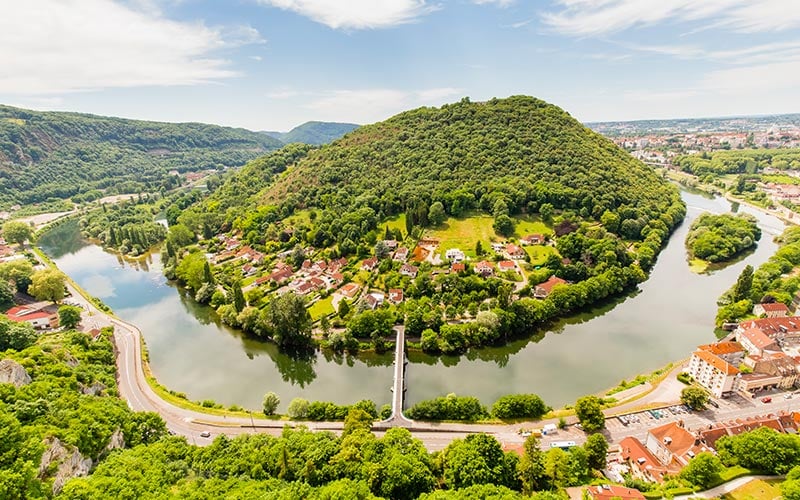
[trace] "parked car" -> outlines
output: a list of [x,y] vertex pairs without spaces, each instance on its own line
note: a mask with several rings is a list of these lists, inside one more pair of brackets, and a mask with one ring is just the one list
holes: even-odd
[[714,400],[709,398],[708,403],[716,408],[719,408],[719,404]]
[[772,398],[770,397],[765,397],[760,400],[764,403],[770,403],[772,400]]
[[200,434],[201,437],[207,438],[211,436],[211,433],[208,431],[202,431]]

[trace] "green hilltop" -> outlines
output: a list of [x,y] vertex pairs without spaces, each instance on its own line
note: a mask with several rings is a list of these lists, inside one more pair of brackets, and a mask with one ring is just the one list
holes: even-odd
[[357,124],[345,123],[329,122],[309,121],[292,129],[288,132],[264,132],[268,135],[277,139],[286,144],[295,143],[300,143],[314,145],[321,145],[329,143],[337,139],[359,127]]
[[93,190],[109,190],[108,194],[146,191],[174,187],[175,179],[168,171],[185,172],[239,166],[267,152],[282,147],[282,142],[263,134],[241,129],[197,123],[164,123],[61,112],[40,112],[0,105],[0,204],[18,203],[23,204],[42,202],[52,198],[64,199]]
[[[469,210],[492,211],[497,200],[503,199],[511,213],[536,213],[543,204],[574,212],[581,217],[598,220],[608,210],[620,219],[611,230],[630,240],[642,239],[653,227],[666,234],[683,215],[677,191],[650,169],[605,138],[587,128],[558,107],[532,97],[516,96],[477,104],[467,100],[437,108],[419,108],[372,125],[363,126],[331,144],[315,149],[299,146],[258,160],[228,180],[228,189],[215,194],[216,207],[232,208],[226,215],[229,223],[262,205],[277,206],[284,215],[306,208],[322,209],[325,213],[340,214],[369,210],[373,219],[381,220],[419,207],[420,214],[436,201],[442,203],[448,215],[458,216]],[[365,226],[353,231],[341,231],[341,219],[329,222],[324,245],[336,244],[341,237],[358,238],[370,230]],[[237,207],[224,197],[226,192],[236,195]],[[324,216],[316,222],[319,229],[326,225]],[[242,198],[245,191],[251,194],[248,203]]]

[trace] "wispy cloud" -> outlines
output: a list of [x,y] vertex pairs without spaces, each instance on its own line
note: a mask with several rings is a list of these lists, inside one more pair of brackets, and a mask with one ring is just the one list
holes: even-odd
[[384,119],[410,108],[427,105],[440,105],[452,100],[463,93],[462,89],[450,87],[441,87],[409,91],[394,89],[379,89],[339,90],[328,92],[324,95],[308,103],[305,107],[313,111],[318,120],[347,121],[358,123],[370,123]]
[[27,0],[6,6],[0,19],[0,93],[29,95],[54,94],[119,87],[187,85],[216,81],[239,75],[230,66],[229,62],[214,55],[220,50],[263,41],[257,31],[250,27],[212,28],[199,23],[177,22],[165,18],[153,9],[143,11],[111,0]]
[[495,5],[502,8],[508,7],[516,2],[516,0],[472,0],[474,4],[483,5]]
[[543,22],[562,34],[577,36],[595,36],[667,22],[698,22],[708,28],[725,28],[744,33],[787,30],[800,27],[800,5],[793,1],[779,0],[763,0],[756,2],[751,0],[558,0],[561,10],[543,13]]
[[532,23],[535,19],[536,18],[531,18],[529,19],[513,23],[506,25],[501,26],[505,28],[509,28],[518,29],[524,27]]
[[295,12],[334,29],[368,29],[383,28],[413,22],[419,18],[441,8],[437,5],[432,5],[423,0],[348,0],[344,1],[326,0],[256,0],[261,4]]

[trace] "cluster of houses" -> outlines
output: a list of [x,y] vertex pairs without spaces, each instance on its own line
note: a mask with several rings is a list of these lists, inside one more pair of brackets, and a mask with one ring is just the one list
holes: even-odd
[[790,316],[788,307],[781,303],[757,304],[754,308],[754,313],[766,317],[741,322],[734,331],[731,340],[698,346],[697,350],[692,354],[687,372],[714,397],[724,397],[737,393],[746,397],[755,397],[759,392],[774,389],[785,389],[795,386],[800,376],[800,317]]
[[681,422],[672,422],[649,430],[643,442],[635,437],[627,437],[619,443],[620,458],[628,464],[632,476],[645,481],[662,483],[670,476],[675,476],[700,452],[715,452],[715,444],[722,436],[733,436],[763,427],[769,427],[779,432],[796,434],[800,428],[800,414],[784,412],[779,414],[772,414],[718,423],[693,432],[685,428]]
[[[277,255],[279,260],[267,275],[262,273],[267,256],[242,243],[238,238],[221,235],[216,237],[221,245],[220,251],[207,254],[207,259],[215,265],[225,263],[240,266],[244,278],[257,276],[246,289],[268,284],[278,287],[277,293],[291,292],[301,295],[309,295],[315,292],[329,291],[335,293],[338,299],[361,300],[366,308],[374,309],[386,302],[399,305],[404,299],[403,289],[390,289],[388,293],[365,290],[357,283],[344,283],[344,269],[348,264],[348,259],[342,258],[328,261],[324,260],[314,261],[307,259],[298,270],[285,262],[293,251],[287,251]],[[509,243],[492,243],[492,249],[504,259],[497,262],[485,260],[469,263],[465,252],[458,248],[447,249],[443,254],[450,264],[450,269],[436,272],[464,273],[469,265],[481,277],[490,277],[497,274],[516,273],[523,275],[519,262],[527,256],[523,246],[546,244],[546,235],[532,234],[519,239],[519,244]],[[440,256],[435,252],[441,242],[433,238],[422,238],[413,252],[396,240],[381,240],[382,244],[392,261],[401,263],[398,274],[414,279],[419,273],[418,262]],[[555,286],[567,282],[554,276],[534,289],[534,296],[541,299],[546,298]],[[358,270],[373,272],[380,266],[380,260],[376,255],[361,261]],[[314,254],[314,248],[306,248],[305,255]]]
[[[749,398],[756,397],[760,391],[795,387],[800,375],[800,317],[790,316],[788,307],[783,304],[757,304],[753,312],[763,318],[741,322],[727,340],[698,346],[692,355],[686,372],[715,397],[725,397],[736,394]],[[649,430],[643,442],[636,437],[627,437],[619,443],[619,458],[628,465],[632,476],[646,481],[662,483],[670,476],[675,476],[699,453],[706,451],[714,453],[717,441],[724,436],[733,436],[762,427],[769,427],[779,432],[796,434],[800,429],[800,413],[783,412],[713,424],[695,431],[686,430],[682,422],[672,422]]]

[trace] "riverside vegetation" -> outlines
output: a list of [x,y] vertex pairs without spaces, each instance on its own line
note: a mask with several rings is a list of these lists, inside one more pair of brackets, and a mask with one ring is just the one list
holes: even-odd
[[800,227],[792,226],[786,229],[782,235],[775,239],[782,245],[777,252],[756,270],[751,266],[746,266],[741,273],[734,286],[723,294],[718,301],[720,305],[716,319],[716,323],[718,327],[727,322],[740,321],[751,317],[754,304],[766,302],[781,302],[791,307],[793,298],[800,288],[800,277],[792,271],[800,264]]
[[[565,499],[563,488],[596,481],[605,465],[608,444],[601,434],[590,435],[585,446],[541,451],[537,437],[528,437],[520,453],[504,452],[495,438],[481,433],[455,440],[442,451],[430,454],[406,429],[392,429],[379,439],[370,430],[374,416],[359,408],[349,409],[341,437],[329,432],[311,432],[302,426],[284,430],[280,438],[266,435],[219,436],[207,447],[190,446],[184,437],[169,436],[162,419],[154,413],[133,413],[117,395],[113,347],[107,330],[94,340],[80,332],[16,335],[13,346],[6,342],[11,328],[29,328],[1,321],[0,338],[8,350],[0,351],[1,362],[15,374],[10,383],[0,384],[0,496],[12,500],[48,498],[81,499],[134,497],[197,499],[263,497],[279,499],[372,498],[412,499],[515,498]],[[750,471],[771,474],[788,474],[782,488],[789,499],[799,490],[800,438],[764,428],[737,436],[723,437],[718,442],[719,455],[693,460],[680,477],[671,479],[663,488],[707,487],[734,473]],[[625,484],[648,491],[658,487],[629,478]]]
[[726,262],[756,245],[761,236],[761,232],[756,218],[748,214],[741,214],[737,215],[725,214],[718,215],[703,213],[692,224],[686,238],[686,244],[690,258],[695,258],[711,263]]
[[[325,344],[335,349],[356,349],[367,341],[378,350],[385,349],[393,324],[405,324],[408,337],[428,352],[459,353],[470,347],[503,343],[515,336],[528,334],[553,319],[628,290],[643,280],[671,231],[686,213],[676,189],[604,138],[588,130],[557,107],[527,96],[474,103],[467,100],[440,108],[423,108],[403,113],[387,121],[357,129],[334,143],[318,148],[295,144],[254,161],[229,176],[205,199],[184,209],[171,226],[164,253],[166,274],[193,289],[198,300],[215,306],[223,320],[256,336],[294,347],[313,345],[314,322]],[[449,263],[424,258],[411,265],[393,257],[387,242],[413,249],[430,234],[456,220],[468,220],[486,213],[494,219],[491,241],[478,240],[463,250],[476,258],[495,259],[491,243],[516,241],[532,219],[554,237],[542,261],[520,260],[516,271],[492,276],[474,272],[472,263],[461,271],[449,272]],[[305,262],[343,262],[338,283],[300,297],[273,293],[286,284],[268,279],[271,269],[281,265],[297,275]],[[218,259],[230,238],[259,255],[259,262],[245,273],[240,261]],[[403,290],[404,300],[372,310],[362,300],[371,292],[387,293],[391,289]],[[351,281],[364,290],[361,301],[341,300],[336,311],[330,304],[332,292]],[[533,297],[536,286],[555,275],[569,285],[555,287],[543,301]],[[373,256],[378,259],[375,272],[363,272],[359,260]],[[319,302],[313,318],[299,306]]]

